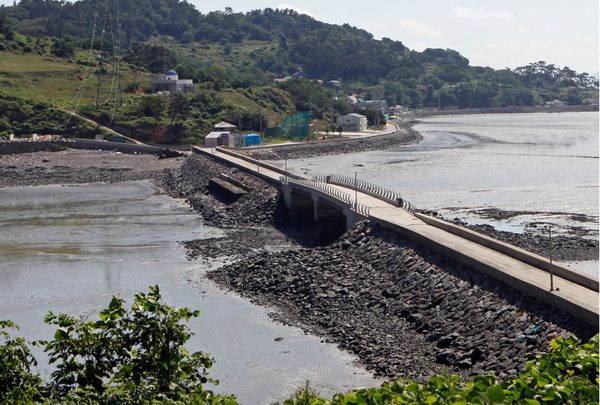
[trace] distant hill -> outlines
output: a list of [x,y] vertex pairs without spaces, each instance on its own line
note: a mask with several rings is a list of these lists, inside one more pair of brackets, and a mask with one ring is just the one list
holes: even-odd
[[[428,48],[422,52],[411,50],[401,42],[385,38],[377,41],[369,32],[352,26],[327,24],[293,10],[269,8],[236,14],[230,8],[203,14],[186,1],[172,0],[89,0],[70,2],[59,0],[21,0],[17,5],[0,8],[0,51],[15,54],[43,55],[45,61],[62,61],[78,66],[94,66],[95,71],[103,72],[119,63],[119,74],[129,82],[123,84],[123,90],[131,92],[144,85],[142,73],[159,73],[174,67],[182,78],[192,78],[198,88],[217,90],[248,88],[273,84],[274,79],[289,76],[300,67],[306,78],[321,81],[325,86],[333,79],[341,85],[330,90],[336,97],[356,92],[363,99],[385,99],[389,105],[401,104],[413,108],[476,108],[539,105],[551,100],[559,99],[570,104],[577,104],[597,98],[597,78],[543,62],[534,62],[514,70],[474,66],[456,50]],[[296,108],[311,108],[310,102],[304,102]]]

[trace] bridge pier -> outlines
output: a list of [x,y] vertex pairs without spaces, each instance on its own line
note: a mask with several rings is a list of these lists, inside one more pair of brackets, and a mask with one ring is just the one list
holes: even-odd
[[293,222],[300,223],[313,223],[315,220],[315,213],[314,202],[310,194],[306,194],[298,190],[294,190],[290,187],[288,187],[286,192],[284,192],[284,201],[287,209]]
[[315,203],[314,206],[315,213],[314,214],[315,220],[320,224],[320,238],[323,243],[328,244],[334,241],[347,231],[347,219],[342,209],[331,204],[319,198]]
[[282,191],[285,204],[293,221],[297,223],[318,223],[320,231],[320,238],[322,242],[327,244],[332,242],[341,236],[358,222],[366,219],[363,215],[351,210],[347,204],[341,202],[338,204],[328,196],[316,190],[309,190],[302,187],[287,185],[282,185]]

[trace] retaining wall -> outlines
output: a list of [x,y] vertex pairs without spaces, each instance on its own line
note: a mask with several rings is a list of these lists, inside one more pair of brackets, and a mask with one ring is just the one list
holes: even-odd
[[597,103],[592,105],[578,105],[558,107],[523,107],[483,108],[461,109],[448,110],[422,111],[414,112],[413,115],[417,117],[424,116],[447,115],[485,114],[500,114],[523,113],[549,113],[572,112],[588,112],[599,111],[599,107]]
[[551,266],[548,259],[512,245],[497,240],[463,227],[456,225],[419,213],[415,213],[414,215],[429,225],[433,226],[499,252],[540,269],[551,272],[560,277],[595,291],[599,291],[599,280],[594,277],[584,273],[559,264],[553,263]]
[[0,155],[5,154],[32,153],[46,150],[54,145],[64,146],[73,149],[102,150],[109,151],[115,151],[132,154],[134,153],[141,154],[159,154],[164,147],[144,145],[91,140],[87,139],[76,139],[69,141],[46,141],[30,142],[26,141],[20,142],[0,142]]

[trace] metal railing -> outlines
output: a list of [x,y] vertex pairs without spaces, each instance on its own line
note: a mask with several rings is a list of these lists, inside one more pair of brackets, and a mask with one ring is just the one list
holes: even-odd
[[350,209],[366,217],[369,217],[370,211],[370,207],[367,206],[354,200],[350,194],[336,188],[322,181],[311,179],[293,179],[285,176],[281,176],[280,181],[282,184],[291,185],[295,184],[320,191],[337,199],[349,205]]
[[341,175],[333,174],[328,175],[314,176],[315,181],[340,185],[360,191],[381,199],[394,205],[403,208],[410,212],[414,212],[416,208],[412,203],[402,198],[400,193],[368,182],[363,180]]

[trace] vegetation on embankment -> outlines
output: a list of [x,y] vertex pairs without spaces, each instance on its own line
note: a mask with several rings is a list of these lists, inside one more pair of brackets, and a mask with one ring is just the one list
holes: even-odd
[[60,135],[77,137],[92,138],[97,134],[101,134],[102,130],[99,126],[79,119],[58,108],[54,108],[50,102],[44,101],[33,101],[16,96],[0,91],[0,140],[8,139],[10,134],[14,134],[17,138],[23,136],[31,137],[32,134],[47,135]]
[[311,404],[315,405],[402,404],[455,405],[519,404],[530,405],[553,404],[597,404],[599,400],[598,387],[598,334],[587,343],[580,345],[574,336],[565,339],[557,338],[551,342],[552,352],[536,356],[535,360],[529,361],[519,375],[504,382],[499,382],[492,373],[485,376],[478,376],[464,383],[459,377],[443,372],[432,377],[425,383],[419,383],[404,378],[388,383],[384,383],[381,388],[357,389],[347,394],[336,394],[330,399],[322,398],[308,385],[294,393],[283,405],[300,405]]

